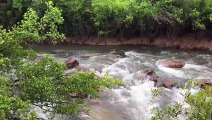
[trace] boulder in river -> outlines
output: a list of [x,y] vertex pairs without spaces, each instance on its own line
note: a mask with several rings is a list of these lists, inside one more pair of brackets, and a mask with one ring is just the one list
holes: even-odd
[[144,72],[145,74],[151,76],[156,75],[155,71],[152,69],[146,69]]
[[180,60],[161,60],[157,62],[157,64],[164,67],[175,68],[183,68],[185,66],[185,62],[184,62]]
[[174,87],[175,83],[174,81],[167,78],[163,78],[158,76],[153,69],[148,69],[144,71],[145,75],[149,77],[149,80],[154,81],[156,86],[159,87],[171,88]]
[[157,75],[153,69],[148,69],[143,72],[149,77],[149,80],[154,81],[156,84],[159,80],[161,78]]
[[114,51],[111,53],[115,55],[119,58],[123,58],[126,57],[125,52],[122,50],[118,51]]
[[197,80],[198,85],[202,88],[206,87],[207,86],[212,86],[212,81],[208,79],[203,79],[201,80]]
[[66,62],[65,60],[65,63],[68,69],[71,69],[76,67],[79,66],[79,61],[75,58],[71,58],[73,57],[69,58]]
[[163,80],[159,80],[156,84],[157,87],[161,87],[170,88],[174,87],[175,83],[173,80],[165,79]]

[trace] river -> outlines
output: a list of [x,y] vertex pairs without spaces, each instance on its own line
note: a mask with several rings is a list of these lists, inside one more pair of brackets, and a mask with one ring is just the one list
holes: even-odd
[[[155,89],[154,82],[150,81],[136,81],[134,77],[136,74],[143,73],[147,69],[153,69],[159,76],[169,78],[180,84],[178,86],[182,86],[189,80],[203,79],[212,78],[212,53],[203,51],[190,51],[171,49],[164,49],[153,47],[129,46],[102,46],[70,45],[59,45],[55,46],[45,45],[40,45],[34,49],[40,54],[48,54],[54,57],[59,60],[64,60],[71,56],[76,57],[79,61],[81,65],[87,66],[91,68],[100,69],[98,74],[104,74],[107,72],[111,75],[120,79],[124,81],[124,86],[114,89],[110,90],[106,90],[102,93],[102,97],[100,99],[101,102],[97,104],[93,104],[91,107],[91,113],[88,118],[83,119],[102,120],[149,120],[152,116],[151,109],[155,107],[163,107],[169,104],[178,102],[182,104],[184,108],[189,106],[184,102],[184,96],[185,90],[179,87],[175,87],[171,89],[162,88],[162,93],[156,99],[152,100],[152,95],[151,93],[152,89]],[[176,69],[161,67],[156,64],[160,60],[164,59],[176,59],[184,61],[187,64],[181,69]],[[178,119],[185,119],[181,115]],[[197,90],[193,90],[194,93]]]

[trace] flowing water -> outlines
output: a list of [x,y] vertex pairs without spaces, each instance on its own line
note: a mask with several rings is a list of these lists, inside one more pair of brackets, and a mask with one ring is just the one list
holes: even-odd
[[[98,104],[93,104],[92,107],[91,113],[89,118],[93,120],[147,120],[151,118],[153,114],[152,115],[151,109],[155,107],[162,107],[176,102],[181,103],[185,107],[189,106],[184,102],[184,98],[183,94],[187,91],[177,87],[170,89],[162,88],[162,92],[157,98],[153,100],[151,92],[153,88],[155,89],[153,81],[147,81],[149,80],[141,81],[137,80],[136,76],[143,73],[147,69],[153,69],[157,75],[174,80],[180,85],[185,84],[188,80],[203,79],[212,78],[212,53],[210,52],[194,51],[196,52],[188,51],[184,51],[169,49],[152,48],[148,47],[130,46],[81,46],[74,45],[72,46],[64,46],[66,45],[54,46],[44,45],[35,48],[38,53],[43,54],[49,54],[59,60],[64,60],[71,56],[77,58],[82,65],[92,68],[96,69],[98,74],[102,75],[108,72],[111,75],[120,79],[124,81],[124,86],[122,87],[111,90],[105,90]],[[182,60],[187,64],[181,69],[176,69],[161,67],[156,64],[158,60],[162,60],[164,59],[175,59]],[[185,119],[181,115],[178,119]],[[194,92],[197,90],[194,89],[190,92]]]

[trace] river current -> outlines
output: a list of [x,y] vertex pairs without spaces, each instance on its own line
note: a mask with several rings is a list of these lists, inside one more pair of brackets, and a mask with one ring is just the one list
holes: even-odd
[[[99,120],[149,120],[153,115],[151,111],[154,107],[163,107],[169,104],[179,103],[183,105],[184,108],[189,107],[189,105],[184,102],[184,95],[186,91],[179,86],[183,86],[189,80],[205,79],[212,78],[212,52],[194,51],[190,51],[170,49],[164,49],[153,47],[129,46],[96,46],[62,45],[54,46],[46,45],[40,46],[34,49],[40,54],[48,54],[54,57],[59,60],[63,61],[69,57],[74,57],[79,60],[80,64],[97,70],[97,74],[102,75],[108,73],[113,76],[123,80],[124,86],[114,89],[110,90],[106,90],[103,92],[98,104],[93,104],[91,107],[91,112],[89,116],[84,115],[80,116],[84,119]],[[173,87],[172,89],[162,88],[161,87],[162,91],[160,95],[153,99],[152,96],[152,90],[156,88],[153,81],[143,80],[145,81],[139,81],[134,77],[138,74],[142,74],[146,69],[153,69],[158,76],[172,79],[180,85],[177,87]],[[186,63],[184,67],[180,69],[176,69],[163,67],[157,65],[157,61],[164,59],[168,59],[181,60]],[[191,92],[195,92],[198,91],[198,87],[197,89],[191,89]],[[178,119],[182,120],[185,118],[180,115]]]

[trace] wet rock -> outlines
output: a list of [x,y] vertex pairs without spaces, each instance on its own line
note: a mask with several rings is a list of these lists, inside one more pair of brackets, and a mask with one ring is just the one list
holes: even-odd
[[133,73],[132,80],[132,84],[135,85],[141,84],[145,81],[143,80],[147,80],[154,81],[156,83],[157,82],[159,78],[156,74],[153,69],[148,69],[144,71],[139,71],[134,74]]
[[154,81],[156,84],[158,82],[160,78],[159,77],[155,72],[153,69],[148,69],[143,72],[149,77],[149,80]]
[[156,84],[157,87],[162,87],[169,88],[169,89],[175,86],[175,82],[172,80],[167,79],[163,80],[159,79],[159,80]]
[[155,71],[152,69],[148,69],[144,71],[145,74],[151,76],[152,76],[156,75]]
[[208,79],[203,79],[201,80],[197,80],[197,84],[202,88],[206,87],[207,86],[212,86],[212,81]]
[[148,76],[149,80],[154,81],[155,82],[155,86],[160,87],[171,88],[175,86],[175,82],[174,81],[167,78],[163,78],[158,76],[153,69],[148,69],[144,71],[145,75]]
[[65,63],[68,69],[71,69],[76,67],[79,66],[79,61],[75,58],[71,58],[73,57],[69,58],[66,62],[65,60]]
[[175,68],[181,68],[185,66],[185,62],[184,62],[180,60],[160,60],[162,61],[158,61],[157,64],[164,67]]
[[160,77],[156,75],[154,77],[153,75],[150,79],[150,80],[156,82],[154,83],[158,83],[160,81]]
[[173,80],[169,79],[165,79],[158,76],[155,76],[150,79],[150,80],[155,82],[155,86],[157,87],[161,87],[168,88],[170,89],[176,85],[176,84]]

